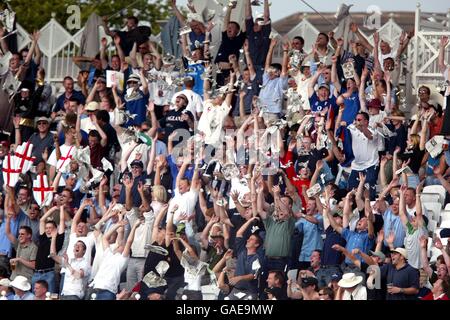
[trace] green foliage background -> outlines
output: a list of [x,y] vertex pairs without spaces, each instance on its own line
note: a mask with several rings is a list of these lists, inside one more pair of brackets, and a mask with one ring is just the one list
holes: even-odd
[[[9,2],[12,9],[16,12],[17,22],[29,32],[42,28],[51,18],[52,11],[56,14],[55,19],[65,28],[67,18],[71,15],[67,13],[67,8],[71,5],[78,5],[80,8],[82,25],[86,22],[90,14],[94,12],[101,16],[109,16],[116,14],[115,16],[109,19],[109,25],[116,28],[123,27],[124,23],[123,19],[130,15],[134,15],[133,9],[139,10],[138,19],[142,21],[150,21],[152,28],[152,33],[155,34],[159,33],[160,27],[156,20],[166,20],[170,15],[170,7],[167,0],[154,1],[144,0],[116,0],[106,1],[84,0],[75,1],[47,0],[11,0]],[[74,33],[79,30],[71,30]]]

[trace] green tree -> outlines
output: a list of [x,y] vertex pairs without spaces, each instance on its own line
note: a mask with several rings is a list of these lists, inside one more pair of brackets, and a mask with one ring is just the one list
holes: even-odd
[[[135,15],[135,10],[138,10],[137,18],[142,21],[150,21],[152,28],[152,33],[156,34],[160,32],[160,27],[157,21],[167,19],[170,14],[170,8],[166,0],[159,1],[139,0],[135,1],[131,0],[118,0],[104,1],[86,0],[72,1],[50,0],[33,1],[25,0],[10,0],[11,7],[16,13],[18,23],[22,26],[29,32],[42,28],[51,19],[52,13],[55,13],[55,18],[64,28],[69,15],[66,9],[71,5],[79,5],[81,14],[81,27],[86,22],[90,14],[94,12],[101,16],[114,16],[109,19],[109,25],[118,29],[124,26],[124,18],[131,15]],[[79,30],[71,30],[75,33]]]

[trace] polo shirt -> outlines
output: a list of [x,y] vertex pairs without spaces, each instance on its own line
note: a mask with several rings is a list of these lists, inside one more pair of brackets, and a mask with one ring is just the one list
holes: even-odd
[[332,265],[339,265],[342,260],[342,254],[331,247],[335,244],[338,244],[345,248],[346,242],[344,238],[336,231],[330,225],[325,231],[326,237],[324,241],[322,254],[321,259],[321,265],[325,266]]
[[[369,236],[368,231],[352,231],[348,228],[343,228],[342,233],[343,238],[347,241],[346,249],[350,252],[356,248],[360,249],[364,253],[368,254],[373,247],[375,242],[375,236],[371,239]],[[348,264],[353,264],[350,259],[346,258],[345,261]],[[355,256],[361,261],[363,260],[359,255]]]
[[292,234],[293,234],[295,226],[295,221],[293,217],[291,217],[287,220],[281,221],[275,221],[272,216],[268,216],[267,218],[263,220],[266,231],[265,239],[264,243],[266,255],[268,257],[287,257],[290,255]]
[[[16,242],[13,248],[17,251],[16,256],[24,259],[28,261],[35,261],[37,253],[38,247],[32,242],[23,245]],[[13,279],[19,275],[26,277],[30,281],[31,281],[34,271],[35,270],[26,266],[22,263],[16,263],[16,267],[14,271],[13,271],[11,275],[11,279]]]
[[[239,276],[251,274],[256,275],[259,270],[254,268],[258,263],[262,268],[263,264],[263,259],[259,256],[258,252],[254,254],[250,255],[247,254],[246,243],[246,239],[242,237],[237,237],[235,242],[236,246],[237,260],[236,267],[235,276]],[[250,281],[239,281],[235,286],[237,289],[246,290],[253,292],[257,292],[258,288],[257,281],[258,280],[254,279]]]
[[[386,283],[392,283],[394,287],[404,288],[408,288],[413,287],[419,289],[419,271],[415,269],[410,265],[407,262],[403,267],[397,270],[392,264],[386,264],[381,267],[381,278],[386,279]],[[386,295],[386,300],[416,300],[416,295],[407,295],[403,293],[392,294],[388,293]]]
[[31,134],[33,135],[29,138],[29,143],[33,145],[33,149],[31,155],[37,159],[34,162],[35,164],[40,162],[42,160],[42,156],[44,152],[45,148],[47,147],[49,155],[52,151],[54,146],[53,137],[53,135],[49,133],[42,139],[40,138],[40,134],[36,132],[36,133]]

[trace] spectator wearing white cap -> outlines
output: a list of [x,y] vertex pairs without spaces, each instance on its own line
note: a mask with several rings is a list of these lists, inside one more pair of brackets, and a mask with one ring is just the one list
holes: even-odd
[[387,293],[386,300],[414,300],[419,290],[419,271],[413,268],[407,261],[408,257],[406,249],[402,248],[397,248],[391,251],[391,260],[392,262],[381,267],[381,279],[387,283]]
[[38,163],[43,159],[42,155],[43,155],[46,148],[49,154],[53,149],[53,135],[49,132],[51,120],[46,117],[40,117],[36,119],[37,131],[31,135],[29,141],[33,146],[32,152],[31,156],[36,158],[34,164]]
[[34,294],[30,292],[31,286],[30,282],[23,276],[18,276],[12,281],[11,281],[10,285],[13,289],[15,293],[13,300],[34,300]]
[[14,296],[14,292],[11,287],[10,285],[11,281],[8,278],[4,278],[0,280],[0,296],[1,294],[0,300],[13,300]]

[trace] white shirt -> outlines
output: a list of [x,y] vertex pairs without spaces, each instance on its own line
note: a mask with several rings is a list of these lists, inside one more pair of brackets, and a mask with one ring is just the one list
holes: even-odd
[[370,128],[367,129],[371,132],[373,137],[370,141],[360,130],[356,128],[354,124],[347,126],[351,133],[352,137],[352,149],[355,157],[351,165],[352,170],[362,171],[368,168],[377,164],[379,160],[378,149],[378,132]]
[[[374,115],[370,115],[369,120],[369,126],[373,129],[378,131],[381,129],[377,127],[376,123],[383,123],[384,118],[387,116],[386,112],[382,110],[380,110],[378,114]],[[378,151],[384,151],[385,149],[385,143],[384,139],[378,139]]]
[[[86,246],[86,250],[84,256],[86,258],[88,265],[91,265],[92,251],[92,249],[95,243],[95,239],[94,235],[91,231],[87,236],[79,237],[77,237],[76,233],[71,233],[69,237],[69,242],[66,250],[69,260],[71,260],[75,258],[73,250],[75,245],[78,241],[83,241]],[[61,273],[62,274],[66,272],[66,268],[61,268],[60,274]]]
[[221,136],[223,125],[223,123],[231,108],[226,102],[223,102],[221,106],[214,106],[210,100],[204,102],[204,109],[201,117],[198,123],[197,129],[205,134],[205,143],[208,144],[215,145],[221,141]]
[[70,163],[70,159],[64,160],[67,157],[71,156],[75,153],[76,146],[72,146],[65,144],[64,144],[60,146],[61,156],[61,158],[65,158],[63,159],[57,160],[56,157],[56,149],[54,149],[50,155],[48,160],[47,163],[52,166],[56,167],[57,171],[62,171],[63,173],[68,172],[69,165]]
[[120,283],[120,278],[121,274],[125,269],[128,263],[129,257],[125,257],[119,252],[113,253],[112,248],[107,248],[103,254],[103,260],[91,286],[97,289],[107,290],[113,293],[117,293],[117,289]]
[[308,93],[308,87],[311,80],[311,76],[310,78],[306,78],[301,72],[298,72],[294,77],[294,79],[297,85],[297,93],[301,94],[301,98],[303,101],[303,109],[306,110],[310,110],[309,96]]
[[[177,204],[178,208],[174,213],[173,223],[176,224],[180,223],[179,218],[182,213],[186,213],[187,217],[191,217],[195,215],[195,208],[198,198],[198,191],[191,189],[190,191],[180,194],[178,187],[174,192],[175,196],[170,203],[169,207],[168,212],[171,212],[174,205]],[[166,220],[168,222],[168,216]]]
[[[366,287],[360,284],[359,284],[351,294],[348,290],[344,290],[342,301],[343,300],[367,300],[367,292]],[[351,299],[351,297],[349,296],[353,296],[353,299]]]
[[[64,283],[62,291],[62,295],[77,295],[80,299],[83,298],[86,284],[86,279],[88,278],[90,271],[90,264],[87,259],[86,255],[81,258],[75,258],[69,259],[69,263],[73,269],[77,272],[83,269],[84,274],[84,278],[77,278],[69,271],[65,273]],[[89,257],[90,260],[90,254]]]
[[201,96],[193,91],[189,89],[185,89],[181,91],[174,94],[171,101],[173,105],[172,107],[171,105],[171,110],[175,109],[175,104],[177,96],[181,94],[185,95],[186,96],[188,100],[188,104],[186,108],[186,110],[190,111],[193,114],[195,121],[198,121],[197,114],[203,112],[203,100]]
[[[135,231],[135,235],[131,247],[132,257],[137,258],[145,258],[149,252],[144,248],[146,244],[151,244],[152,229],[155,218],[155,214],[152,212],[147,212],[142,215],[144,215],[145,222],[137,227]],[[139,218],[138,214],[134,209],[131,214],[127,213],[127,217],[130,226],[133,226]]]

